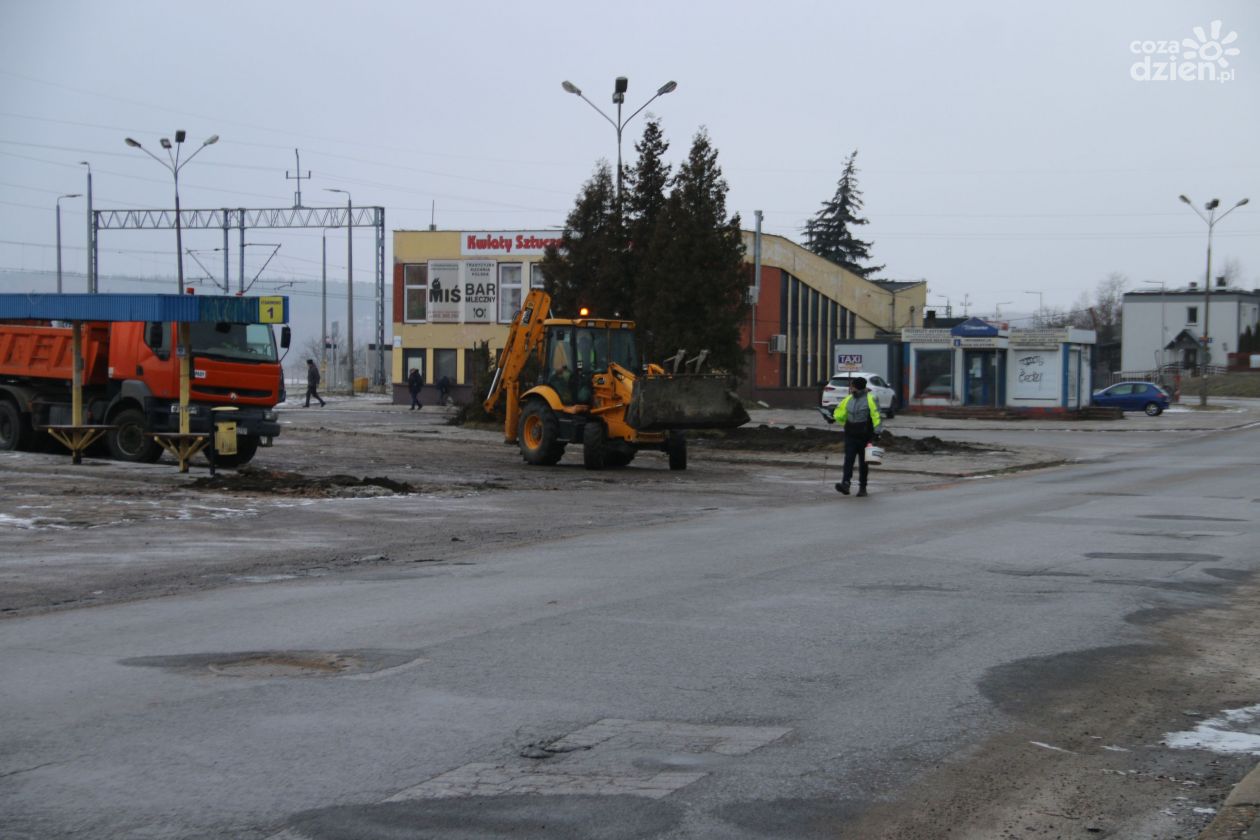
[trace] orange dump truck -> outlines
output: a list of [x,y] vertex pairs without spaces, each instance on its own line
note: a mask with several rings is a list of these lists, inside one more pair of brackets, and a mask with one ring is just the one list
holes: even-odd
[[[179,430],[179,358],[171,335],[179,333],[172,322],[83,322],[82,327],[82,396],[86,423],[112,425],[105,441],[112,456],[122,461],[156,462],[162,451],[149,433]],[[222,466],[237,466],[250,460],[260,446],[269,446],[280,430],[274,407],[284,399],[282,374],[274,335],[269,324],[200,322],[191,324],[190,422],[191,432],[210,432],[212,407],[231,405],[237,426],[237,455],[220,457]],[[0,323],[0,450],[39,448],[48,438],[41,428],[71,423],[72,328],[32,322]]]

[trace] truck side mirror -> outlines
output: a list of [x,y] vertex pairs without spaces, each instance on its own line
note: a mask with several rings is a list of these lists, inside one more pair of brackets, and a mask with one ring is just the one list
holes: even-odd
[[280,344],[282,349],[289,349],[291,342],[291,330],[288,325],[284,325],[282,328]]

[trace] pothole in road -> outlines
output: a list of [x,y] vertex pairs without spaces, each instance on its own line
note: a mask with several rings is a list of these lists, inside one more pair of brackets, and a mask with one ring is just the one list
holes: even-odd
[[160,668],[191,676],[212,676],[255,679],[335,677],[350,679],[374,679],[394,674],[427,661],[419,656],[419,651],[375,650],[330,651],[299,650],[206,653],[183,655],[140,657],[121,660],[122,665]]
[[220,676],[256,678],[332,676],[356,670],[362,665],[358,658],[337,653],[261,653],[224,661],[209,663],[207,667],[210,672]]

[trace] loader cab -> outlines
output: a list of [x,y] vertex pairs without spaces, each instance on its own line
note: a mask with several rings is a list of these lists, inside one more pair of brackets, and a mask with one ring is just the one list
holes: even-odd
[[627,322],[584,320],[548,325],[544,356],[543,384],[549,384],[556,392],[564,405],[590,404],[592,397],[592,375],[608,371],[610,361],[631,370],[635,369],[637,356],[632,325]]

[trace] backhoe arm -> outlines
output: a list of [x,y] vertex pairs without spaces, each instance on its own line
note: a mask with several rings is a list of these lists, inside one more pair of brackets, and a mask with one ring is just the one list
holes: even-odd
[[485,411],[490,414],[496,414],[500,400],[504,401],[504,428],[505,442],[516,442],[519,417],[520,376],[532,353],[537,352],[544,335],[544,320],[549,316],[551,300],[549,294],[539,288],[530,291],[512,321],[504,348],[499,357],[490,389],[483,404]]

